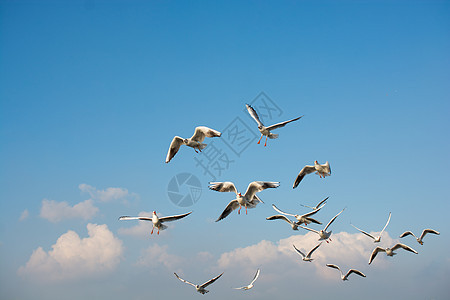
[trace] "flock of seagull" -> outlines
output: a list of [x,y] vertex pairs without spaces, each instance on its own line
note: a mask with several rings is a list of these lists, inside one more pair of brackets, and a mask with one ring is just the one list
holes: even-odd
[[[327,229],[345,209],[343,209],[331,219],[323,229],[317,230],[306,226],[310,224],[322,225],[322,223],[312,217],[325,206],[329,197],[321,201],[314,207],[302,205],[312,210],[304,214],[296,214],[284,212],[272,203],[273,208],[278,214],[266,218],[266,220],[282,220],[289,224],[292,230],[304,229],[317,234],[319,243],[306,254],[293,245],[294,250],[300,255],[302,260],[306,262],[313,262],[312,254],[322,245],[322,241],[331,242],[332,231]],[[231,200],[217,219],[216,223],[224,219],[237,209],[239,214],[243,207],[247,215],[247,209],[254,208],[260,203],[264,203],[256,194],[268,188],[279,188],[279,182],[261,181],[254,181],[249,184],[245,193],[241,194],[232,182],[209,182],[209,189],[220,192],[235,192],[235,199]],[[195,127],[194,135],[189,138],[174,137],[170,145],[165,162],[169,163],[177,153],[182,145],[193,148],[195,152],[201,152],[208,145],[203,143],[206,137],[210,138],[222,136],[219,131],[203,126]],[[267,139],[277,139],[279,134],[274,134],[270,131],[283,127],[287,124],[299,120],[302,116],[269,126],[264,126],[254,108],[246,103],[247,111],[257,124],[261,137],[256,144],[260,144],[262,137],[266,137],[264,146],[267,146]],[[153,210],[152,217],[139,216],[135,217],[129,216],[121,216],[118,220],[139,220],[152,222],[152,235],[156,227],[158,233],[168,227],[164,223],[182,219],[191,214],[192,211],[184,214],[160,217]],[[306,175],[314,173],[323,178],[331,175],[331,169],[328,161],[320,165],[316,159],[313,165],[305,165],[294,180],[293,188],[296,189]],[[419,252],[404,244],[398,243],[389,248],[376,247],[371,253],[368,264],[371,264],[379,252],[385,252],[387,256],[394,256],[396,250],[401,249],[417,254]],[[179,280],[194,287],[198,293],[205,294],[209,292],[206,288],[220,278],[223,273],[201,284],[195,284],[183,279],[174,273]],[[365,278],[367,276],[357,269],[350,269],[345,275],[338,265],[332,264],[326,264],[327,267],[339,270],[342,281],[346,281],[352,273]],[[398,237],[403,238],[411,234],[417,241],[422,246],[425,235],[429,233],[439,235],[438,231],[431,229],[424,229],[419,238],[410,231],[405,232]],[[373,239],[374,243],[380,243],[382,234],[391,220],[391,212],[388,219],[378,236],[374,236],[367,232],[351,224],[356,230]],[[259,268],[250,284],[236,289],[241,290],[250,290],[261,273]],[[289,216],[296,219],[292,221]]]

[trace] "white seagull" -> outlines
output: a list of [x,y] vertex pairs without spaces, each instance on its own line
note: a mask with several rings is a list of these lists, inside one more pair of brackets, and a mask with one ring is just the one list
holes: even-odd
[[347,281],[350,274],[354,273],[360,276],[365,277],[367,276],[361,272],[360,271],[355,269],[351,269],[344,275],[342,271],[337,265],[332,264],[328,264],[325,266],[332,268],[338,269],[339,270],[341,274],[341,278],[343,281]]
[[294,249],[301,255],[303,261],[311,262],[314,260],[311,257],[312,253],[323,243],[321,241],[320,243],[310,250],[306,255],[301,251],[298,249],[297,249],[295,245],[293,245]]
[[324,164],[320,165],[316,159],[314,162],[314,166],[306,165],[300,172],[297,176],[293,186],[293,188],[296,188],[305,176],[314,172],[320,176],[322,178],[324,178],[331,175],[331,169],[328,161]]
[[260,269],[257,269],[257,271],[253,279],[249,285],[238,288],[234,288],[234,289],[241,290],[248,290],[254,287],[254,283],[257,279],[258,278],[260,273]]
[[209,188],[216,191],[223,192],[235,192],[237,199],[231,200],[225,209],[216,221],[217,222],[225,218],[235,209],[239,208],[238,215],[242,206],[244,206],[247,214],[247,208],[254,208],[259,202],[263,203],[256,193],[269,188],[275,188],[279,187],[279,182],[274,182],[254,181],[249,184],[246,191],[244,195],[238,192],[235,186],[232,182],[210,182]]
[[209,291],[205,289],[208,286],[213,283],[223,275],[223,273],[215,277],[200,285],[197,285],[187,281],[181,278],[175,273],[174,273],[177,278],[181,281],[185,283],[189,284],[196,288],[197,292],[201,293],[202,294],[208,293]]
[[317,213],[323,206],[320,207],[308,213],[302,215],[292,214],[284,212],[279,209],[273,204],[272,205],[273,209],[282,214],[295,217],[298,220],[297,225],[299,225],[303,223],[306,225],[311,223],[315,223],[321,225],[322,223],[310,217],[311,216]]
[[384,227],[378,236],[376,236],[376,237],[358,228],[352,224],[351,225],[356,229],[362,233],[366,235],[374,240],[374,243],[376,243],[380,242],[382,234],[387,226],[388,226],[391,216],[391,212],[390,211],[388,219]]
[[301,204],[300,204],[301,206],[309,208],[314,210],[319,208],[323,203],[327,203],[325,202],[327,201],[329,197],[326,197],[325,199],[321,201],[314,207],[309,206]]
[[192,213],[192,210],[191,212],[179,215],[160,217],[157,216],[156,211],[153,211],[152,217],[143,217],[137,216],[139,217],[122,216],[118,219],[121,220],[137,220],[150,221],[153,223],[153,227],[151,233],[152,235],[155,227],[156,229],[157,227],[157,233],[159,236],[159,231],[167,228],[167,226],[161,223],[167,222],[174,221],[185,217]]
[[278,134],[274,134],[270,131],[286,126],[285,125],[289,123],[297,120],[303,117],[304,116],[297,117],[297,118],[282,122],[266,127],[263,124],[260,120],[258,115],[256,112],[253,107],[246,103],[246,107],[248,111],[251,116],[256,122],[258,126],[258,128],[261,134],[261,136],[257,144],[260,144],[260,142],[263,136],[266,136],[265,147],[267,144],[267,138],[275,139],[278,138]]
[[407,231],[400,235],[400,238],[402,238],[406,236],[410,235],[414,236],[419,244],[423,245],[423,239],[427,233],[431,233],[434,234],[439,235],[441,234],[437,231],[432,229],[424,229],[422,233],[418,239],[411,231]]
[[266,220],[275,220],[280,219],[285,221],[291,225],[292,230],[298,230],[298,225],[297,223],[292,221],[285,216],[283,215],[272,215],[274,216],[267,217]]
[[391,248],[386,248],[376,247],[373,251],[370,257],[369,264],[369,266],[379,252],[385,252],[387,256],[393,256],[397,254],[393,252],[399,248],[403,248],[405,250],[418,254],[418,252],[406,245],[399,243],[398,243]]
[[170,145],[165,162],[168,163],[176,154],[179,150],[181,145],[185,145],[191,147],[198,153],[197,148],[200,152],[208,145],[203,143],[205,137],[220,137],[221,133],[213,129],[204,126],[200,126],[195,128],[194,134],[191,138],[185,139],[178,136],[174,137]]
[[340,212],[334,217],[333,217],[325,227],[325,228],[319,231],[306,227],[299,225],[299,227],[316,233],[320,236],[319,240],[326,240],[327,244],[329,242],[328,240],[332,241],[330,237],[332,233],[331,229],[329,232],[326,231],[327,229],[333,222],[345,209],[345,208]]

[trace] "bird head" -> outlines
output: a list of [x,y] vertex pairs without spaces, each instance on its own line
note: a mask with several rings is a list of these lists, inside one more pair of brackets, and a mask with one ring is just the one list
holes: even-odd
[[237,196],[242,197],[242,194],[240,193],[237,194],[239,195]]
[[183,139],[184,144],[188,144],[188,139]]
[[156,215],[156,211],[153,211],[153,215]]
[[258,129],[260,130],[264,127],[262,125],[258,125]]

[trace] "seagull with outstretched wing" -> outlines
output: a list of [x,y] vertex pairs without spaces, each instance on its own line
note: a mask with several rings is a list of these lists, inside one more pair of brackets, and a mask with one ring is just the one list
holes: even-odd
[[209,292],[209,291],[205,289],[205,288],[213,283],[223,275],[223,273],[211,279],[200,285],[194,284],[188,281],[181,278],[175,273],[174,273],[177,278],[181,281],[188,284],[193,286],[194,288],[195,286],[196,291],[202,294],[205,294]]
[[394,247],[388,248],[376,247],[373,251],[370,257],[369,261],[369,265],[370,265],[379,252],[385,252],[387,256],[391,256],[391,257],[397,254],[397,253],[393,252],[398,249],[403,249],[413,253],[418,254],[418,252],[413,249],[405,244],[398,243],[393,246]]
[[263,124],[260,120],[258,115],[254,108],[248,104],[246,104],[246,107],[250,115],[256,122],[258,126],[258,128],[261,134],[261,136],[257,144],[260,144],[260,142],[263,136],[266,136],[266,140],[264,146],[268,145],[267,144],[267,139],[269,138],[274,139],[278,138],[278,134],[273,134],[271,131],[285,126],[287,124],[294,121],[298,120],[304,116],[297,117],[297,118],[282,122],[266,127]]
[[297,219],[297,225],[299,225],[303,223],[306,225],[311,223],[315,223],[321,225],[322,223],[310,217],[313,215],[317,213],[323,206],[320,207],[312,211],[302,215],[286,213],[287,212],[282,211],[279,209],[273,204],[272,205],[273,209],[282,214],[294,217]]
[[329,232],[326,231],[327,229],[334,221],[345,209],[345,208],[340,212],[336,215],[336,216],[332,218],[326,226],[322,230],[318,231],[317,230],[306,227],[299,225],[301,228],[314,232],[319,235],[319,241],[321,240],[325,240],[328,244],[331,239],[330,237],[332,233],[331,229]]
[[166,158],[166,163],[169,163],[170,161],[176,154],[180,150],[181,145],[185,145],[191,147],[198,153],[197,148],[200,152],[208,145],[203,143],[205,137],[220,137],[221,133],[219,131],[209,128],[205,126],[200,126],[195,128],[194,134],[191,138],[185,139],[178,136],[174,137],[170,145]]
[[302,169],[297,176],[293,185],[293,188],[296,188],[306,175],[316,172],[316,174],[320,176],[322,178],[324,178],[331,175],[331,170],[330,165],[328,161],[324,164],[319,164],[317,160],[314,161],[314,166],[308,165],[302,168]]
[[436,234],[436,235],[440,235],[441,234],[437,231],[432,229],[424,229],[422,232],[422,233],[419,238],[414,235],[411,231],[407,231],[401,234],[400,237],[401,238],[405,237],[409,235],[410,235],[414,236],[419,244],[423,245],[423,239],[427,233]]
[[388,225],[391,217],[391,213],[390,211],[388,219],[384,227],[378,236],[374,236],[365,231],[362,230],[358,228],[352,224],[351,225],[356,229],[362,233],[366,235],[374,240],[374,243],[376,243],[380,242],[382,234]]
[[350,274],[354,273],[362,277],[367,277],[363,273],[358,270],[354,269],[350,269],[346,274],[343,274],[342,270],[336,265],[332,264],[328,264],[325,266],[339,270],[341,274],[341,278],[343,281],[347,281]]
[[293,246],[297,253],[301,256],[303,261],[313,262],[312,261],[313,259],[311,257],[312,253],[323,243],[321,242],[313,248],[305,255],[305,253],[304,253],[298,249],[297,249],[295,245],[293,245]]
[[167,228],[168,227],[162,223],[167,222],[168,222],[177,220],[185,217],[192,213],[192,212],[187,213],[179,215],[160,217],[157,216],[156,211],[153,211],[152,216],[153,217],[146,217],[140,216],[136,217],[126,216],[122,216],[118,219],[121,220],[136,220],[151,221],[153,225],[152,229],[151,234],[153,234],[154,228],[157,228],[157,233],[159,236],[159,231]]
[[257,279],[258,278],[260,273],[260,269],[257,269],[256,273],[253,279],[249,285],[238,288],[234,288],[234,289],[241,290],[248,290],[254,287],[254,283]]

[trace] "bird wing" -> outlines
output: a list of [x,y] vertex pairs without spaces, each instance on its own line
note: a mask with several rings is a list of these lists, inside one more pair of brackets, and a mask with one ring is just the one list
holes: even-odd
[[195,287],[196,287],[196,285],[192,283],[181,278],[174,272],[175,276],[181,281],[185,283],[189,284]]
[[206,287],[213,283],[223,275],[223,273],[221,273],[221,274],[209,280],[201,285],[199,286],[204,288]]
[[258,126],[258,127],[262,127],[264,126],[262,122],[261,122],[257,113],[254,109],[253,107],[248,104],[246,104],[246,107],[251,117],[257,122]]
[[324,229],[325,232],[327,229],[334,221],[345,209],[345,208],[340,212],[336,215],[336,216],[331,219]]
[[331,169],[330,165],[328,161],[325,161],[327,162],[323,165],[322,166],[326,168],[329,174],[331,174]]
[[191,212],[179,215],[169,216],[164,217],[160,217],[159,219],[161,223],[166,222],[168,222],[180,219],[185,217],[192,213],[192,210]]
[[423,231],[420,237],[420,240],[422,240],[427,233],[431,233],[434,234],[439,235],[441,234],[437,231],[432,229],[427,229],[423,230]]
[[313,223],[320,225],[322,225],[322,223],[313,218],[307,217],[306,218],[307,220]]
[[404,248],[403,249],[413,253],[418,254],[418,252],[410,247],[406,245],[401,243],[398,243],[391,248],[394,251],[400,248]]
[[367,276],[360,271],[355,269],[350,269],[345,276],[347,277],[351,274],[354,273],[360,276],[365,277]]
[[311,228],[305,227],[301,225],[298,226],[302,228],[316,233],[319,234],[319,231],[315,230]]
[[415,237],[416,237],[411,231],[407,231],[403,233],[398,237],[400,238],[407,237],[405,236],[411,235]]
[[304,253],[297,248],[295,247],[297,246],[293,245],[294,249],[303,257],[301,258],[305,258],[306,256]]
[[176,154],[179,150],[180,146],[183,144],[183,140],[181,137],[177,136],[175,136],[172,141],[170,145],[169,150],[166,157],[166,163],[170,162],[170,161]]
[[152,221],[152,218],[150,217],[136,217],[126,216],[122,216],[118,218],[120,219],[118,220],[137,220]]
[[293,188],[296,188],[305,176],[308,174],[315,172],[315,170],[316,170],[314,166],[306,165],[299,173],[296,178],[294,183]]
[[359,231],[364,234],[375,240],[375,237],[368,233],[358,228],[352,224],[350,225],[352,226]]
[[220,192],[235,192],[236,195],[238,195],[238,192],[233,182],[209,182],[210,186],[209,185],[209,189],[214,190]]
[[190,139],[201,143],[204,141],[205,137],[220,137],[221,135],[221,133],[220,132],[213,129],[209,128],[205,126],[200,126],[196,127],[194,134]]
[[380,237],[388,225],[390,221],[391,217],[391,213],[390,211],[388,219],[384,227],[380,233]]
[[287,124],[291,122],[295,121],[303,117],[304,116],[299,116],[301,117],[297,117],[297,118],[282,122],[272,125],[267,127],[266,129],[270,131],[273,130],[283,127]]
[[260,269],[257,269],[256,273],[253,279],[250,284],[251,285],[256,281],[259,276],[260,272]]
[[295,217],[295,216],[294,214],[290,214],[282,211],[279,209],[273,204],[272,205],[273,209],[282,214],[291,216]]
[[312,211],[308,213],[301,215],[304,217],[308,217],[313,215],[317,213],[322,207],[318,207],[320,208],[315,209]]
[[248,199],[253,199],[256,193],[266,189],[269,188],[276,188],[280,186],[279,182],[270,182],[258,181],[254,181],[249,184],[244,196]]
[[290,224],[294,223],[285,216],[283,215],[272,215],[274,216],[267,217],[266,220],[275,220],[280,219],[285,221],[289,223]]
[[325,199],[320,202],[316,205],[315,209],[319,208],[321,205],[327,201],[329,197],[326,197]]
[[341,270],[337,265],[331,264],[326,264],[327,267],[334,268],[340,271],[341,275],[343,275],[342,271]]
[[380,247],[376,247],[373,251],[370,257],[369,262],[369,266],[373,260],[380,251],[385,252],[385,249]]
[[230,201],[228,205],[226,207],[222,213],[216,221],[217,222],[227,217],[231,212],[239,207],[239,203],[238,203],[237,199],[233,199],[235,200]]
[[323,243],[321,242],[313,248],[308,252],[307,257],[310,257],[315,250]]

